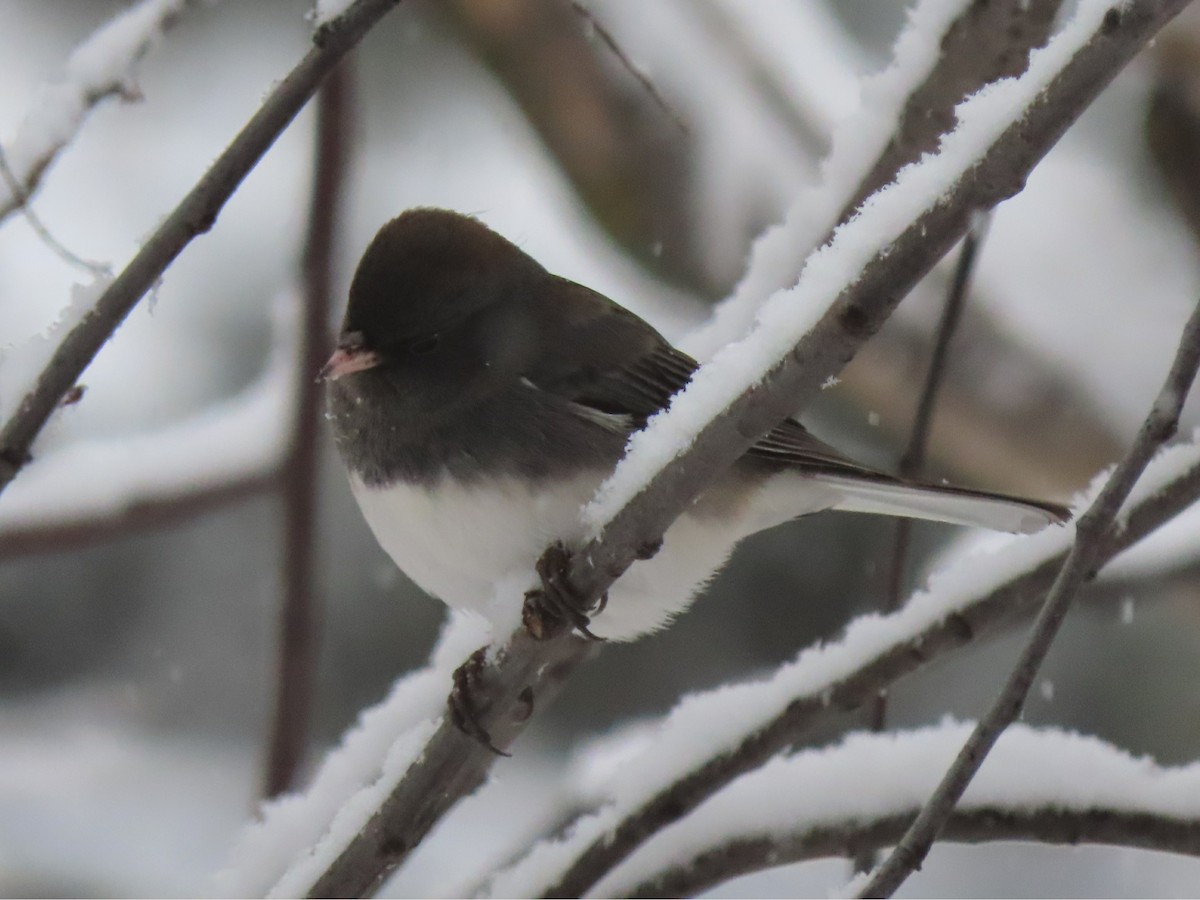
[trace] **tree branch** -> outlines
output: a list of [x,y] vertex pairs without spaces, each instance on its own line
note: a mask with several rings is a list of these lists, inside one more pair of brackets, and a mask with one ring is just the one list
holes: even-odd
[[670,104],[658,89],[650,77],[629,58],[613,35],[587,7],[579,0],[570,0],[571,7],[583,19],[626,70],[642,87],[655,104],[675,125],[685,136],[689,130],[687,123]]
[[182,485],[144,497],[136,498],[118,510],[65,518],[45,523],[0,526],[0,562],[21,557],[62,551],[95,543],[109,541],[121,535],[156,530],[183,522],[201,514],[272,492],[280,484],[277,471],[254,468],[212,484]]
[[[483,781],[497,757],[493,751],[445,719],[383,805],[308,891],[307,897],[358,897],[371,895],[458,799],[473,792]],[[569,635],[550,642],[537,642],[522,629],[499,654],[498,662],[483,669],[479,690],[472,695],[480,702],[479,721],[499,750],[509,748],[533,714],[553,701],[575,667],[598,650],[597,644]]]
[[654,94],[631,82],[623,66],[614,65],[608,52],[594,52],[571,2],[562,1],[498,6],[490,0],[452,0],[433,6],[512,95],[597,222],[648,269],[673,282],[710,295],[713,291],[695,229],[689,223],[695,212],[687,186],[695,178],[696,148],[677,127],[676,117],[664,115]]
[[815,157],[817,148],[824,148],[828,138],[793,101],[776,73],[764,60],[745,32],[741,23],[715,0],[699,0],[689,5],[691,13],[714,40],[719,42],[742,71],[759,97],[775,118],[785,129],[797,147],[809,151]]
[[[992,805],[957,808],[946,822],[939,841],[974,844],[1002,841],[1030,841],[1052,845],[1099,844],[1200,856],[1200,821],[1174,818],[1159,813],[1100,808],[1064,810],[1057,803],[1038,807]],[[633,887],[625,896],[636,898],[667,897],[693,897],[735,877],[775,867],[826,857],[874,852],[896,844],[916,810],[888,815],[867,821],[848,820],[789,834],[737,838],[706,850]]]
[[[873,850],[895,844],[905,828],[903,814],[914,814],[937,775],[972,728],[971,723],[946,723],[883,735],[857,731],[832,746],[816,747],[779,758],[723,789],[686,820],[650,843],[597,887],[601,895],[641,895],[658,890],[661,896],[694,896],[712,884],[757,869],[824,855]],[[1161,767],[1090,736],[1020,725],[1008,732],[998,746],[992,762],[955,812],[956,838],[963,839],[964,820],[973,823],[966,833],[970,840],[1028,839],[1052,842],[1107,841],[1161,851],[1200,854],[1200,804],[1195,800],[1200,771],[1197,766]],[[776,861],[757,855],[757,848],[776,850]],[[782,798],[804,798],[780,804]]]
[[1020,714],[1031,686],[1067,614],[1074,597],[1085,582],[1091,580],[1102,563],[1104,546],[1116,530],[1116,515],[1154,454],[1177,430],[1179,416],[1200,365],[1200,303],[1187,322],[1172,367],[1128,455],[1122,460],[1091,507],[1076,523],[1076,539],[1031,630],[1030,637],[1001,692],[977,726],[946,775],[890,856],[873,874],[858,896],[867,897],[891,896],[908,875],[920,867],[941,828],[1001,734]]
[[[965,302],[967,287],[977,254],[978,247],[985,233],[985,223],[977,221],[963,240],[954,275],[937,329],[933,351],[918,403],[908,444],[899,462],[898,473],[901,477],[914,479],[923,473],[934,408],[947,366],[949,344],[957,328]],[[883,611],[890,613],[900,608],[913,526],[912,519],[897,519],[894,524],[894,536],[889,560]],[[877,731],[884,729],[887,706],[886,695],[880,694],[873,700],[868,717],[868,726]]]
[[928,76],[908,97],[895,134],[838,216],[838,224],[848,221],[866,198],[893,180],[900,169],[937,150],[941,137],[954,129],[956,121],[955,107],[966,97],[998,79],[1018,76],[1026,71],[1030,51],[1047,43],[1062,0],[1004,0],[1000,2],[973,0],[942,37],[939,58]]
[[59,403],[103,345],[153,283],[193,238],[206,232],[214,224],[217,214],[244,178],[308,100],[323,79],[381,17],[393,8],[400,0],[358,0],[342,16],[318,29],[314,36],[315,45],[275,89],[232,142],[98,299],[92,310],[68,332],[20,406],[0,430],[0,493],[29,461],[31,445]]
[[317,658],[315,545],[319,431],[322,392],[315,377],[330,349],[329,324],[339,204],[347,170],[352,99],[351,71],[343,64],[331,73],[317,94],[313,183],[306,240],[301,266],[303,283],[301,345],[297,368],[291,442],[281,472],[284,535],[280,558],[280,575],[283,588],[274,714],[269,739],[264,795],[270,799],[292,788],[304,752]]

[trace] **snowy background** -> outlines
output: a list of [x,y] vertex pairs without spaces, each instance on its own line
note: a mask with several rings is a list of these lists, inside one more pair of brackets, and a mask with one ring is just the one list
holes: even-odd
[[[301,115],[224,209],[213,231],[190,246],[87,371],[85,400],[57,415],[35,448],[38,461],[0,498],[0,894],[170,896],[209,893],[255,807],[271,700],[280,529],[278,500],[258,497],[171,526],[30,556],[4,552],[4,529],[118,507],[138,490],[267,465],[283,424],[291,326],[278,312],[294,281],[311,171],[311,113]],[[608,293],[702,356],[716,349],[704,319],[744,272],[752,240],[819,182],[818,158],[860,103],[862,78],[885,67],[905,14],[903,2],[608,2],[588,4],[689,123],[693,190],[686,199],[691,235],[669,232],[634,253],[599,222],[459,21],[407,1],[369,36],[354,60],[359,106],[336,284],[343,292],[360,251],[381,223],[410,205],[438,205],[476,214],[556,272]],[[1070,402],[1024,424],[1031,435],[1086,419],[1052,454],[1062,460],[1129,443],[1200,288],[1195,243],[1156,170],[1141,127],[1155,66],[1144,58],[1120,77],[993,219],[972,294],[1001,335],[1071,387]],[[395,895],[452,894],[470,887],[588,793],[588,760],[620,758],[584,744],[637,738],[636,721],[666,713],[681,695],[767,672],[877,604],[889,523],[865,517],[823,515],[751,539],[704,597],[671,630],[626,646],[606,647],[497,768],[488,789],[460,805],[388,888]],[[137,67],[138,102],[101,104],[47,174],[33,207],[56,239],[83,258],[120,268],[308,46],[307,2],[195,4]],[[1194,527],[1184,523],[1126,563],[1073,612],[1025,720],[1080,731],[1171,767],[1191,762],[1200,747],[1200,653]],[[444,612],[393,569],[358,515],[326,435],[321,451],[319,576],[324,608],[310,771],[361,711],[430,656]],[[1200,863],[1132,850],[996,845],[940,848],[903,890],[909,895],[1173,895],[1195,891]],[[70,50],[126,5],[99,0],[0,0],[0,145],[53,124],[53,85],[64,83]],[[0,229],[0,410],[12,409],[26,356],[94,277],[61,260],[18,214]],[[807,419],[817,433],[867,462],[894,466],[921,376],[867,350]],[[976,646],[908,679],[890,694],[893,725],[913,728],[977,715],[1013,655],[1017,634]],[[721,886],[716,895],[823,895],[845,883],[847,863],[838,859],[789,867]],[[1048,456],[1043,470],[993,476],[966,460],[936,473],[1066,501],[1092,477]],[[810,128],[807,142],[788,129],[730,49],[733,27]],[[935,275],[893,322],[896,336],[927,332],[938,293]],[[1040,386],[1034,374],[1009,366],[1008,377],[985,387],[1000,412]],[[957,535],[933,525],[916,533],[924,566]],[[904,408],[875,407],[870,384],[911,383]],[[830,742],[861,720],[845,715],[813,740]],[[973,378],[969,340],[950,379]],[[668,263],[689,256],[704,260],[687,278]],[[421,696],[444,696],[444,677]]]

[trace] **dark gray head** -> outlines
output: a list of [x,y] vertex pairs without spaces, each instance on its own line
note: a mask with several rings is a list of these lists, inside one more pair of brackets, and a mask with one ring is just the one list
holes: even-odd
[[537,339],[522,310],[549,276],[539,264],[513,244],[475,219],[448,210],[420,208],[407,211],[383,226],[367,248],[352,281],[346,314],[335,353],[322,373],[332,382],[352,374],[378,369],[380,376],[401,374],[410,385],[430,378],[442,386],[467,379],[474,373],[510,369],[515,357],[527,356]]
[[404,353],[490,305],[513,296],[547,276],[543,267],[517,247],[473,218],[447,210],[422,208],[407,211],[383,226],[367,248],[352,282],[341,336],[357,335],[358,345],[378,354],[386,361],[389,356]]

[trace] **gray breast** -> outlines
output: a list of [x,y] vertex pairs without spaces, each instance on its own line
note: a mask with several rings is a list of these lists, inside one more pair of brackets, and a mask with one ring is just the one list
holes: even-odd
[[447,473],[465,485],[495,476],[515,476],[539,483],[569,477],[580,470],[611,469],[622,454],[627,434],[620,417],[585,414],[573,402],[520,381],[485,397],[434,409],[426,408],[373,371],[346,376],[328,384],[328,415],[339,452],[345,464],[369,486],[404,482],[430,485]]

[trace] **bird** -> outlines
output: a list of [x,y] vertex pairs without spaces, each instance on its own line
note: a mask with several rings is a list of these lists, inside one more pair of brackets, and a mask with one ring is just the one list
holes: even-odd
[[[687,383],[699,365],[640,317],[595,290],[551,273],[523,250],[475,218],[450,210],[418,206],[385,223],[368,245],[354,274],[336,348],[322,371],[333,438],[363,516],[383,550],[413,582],[451,607],[474,610],[495,619],[498,585],[522,585],[536,592],[535,566],[547,546],[578,547],[588,535],[580,511],[622,458],[627,441]],[[744,537],[800,516],[831,509],[892,515],[1027,534],[1069,519],[1069,511],[1056,504],[991,492],[901,479],[855,462],[789,417],[760,439],[668,528],[654,556],[636,563],[612,585],[602,609],[574,620],[588,636],[625,642],[662,628],[686,608]]]

